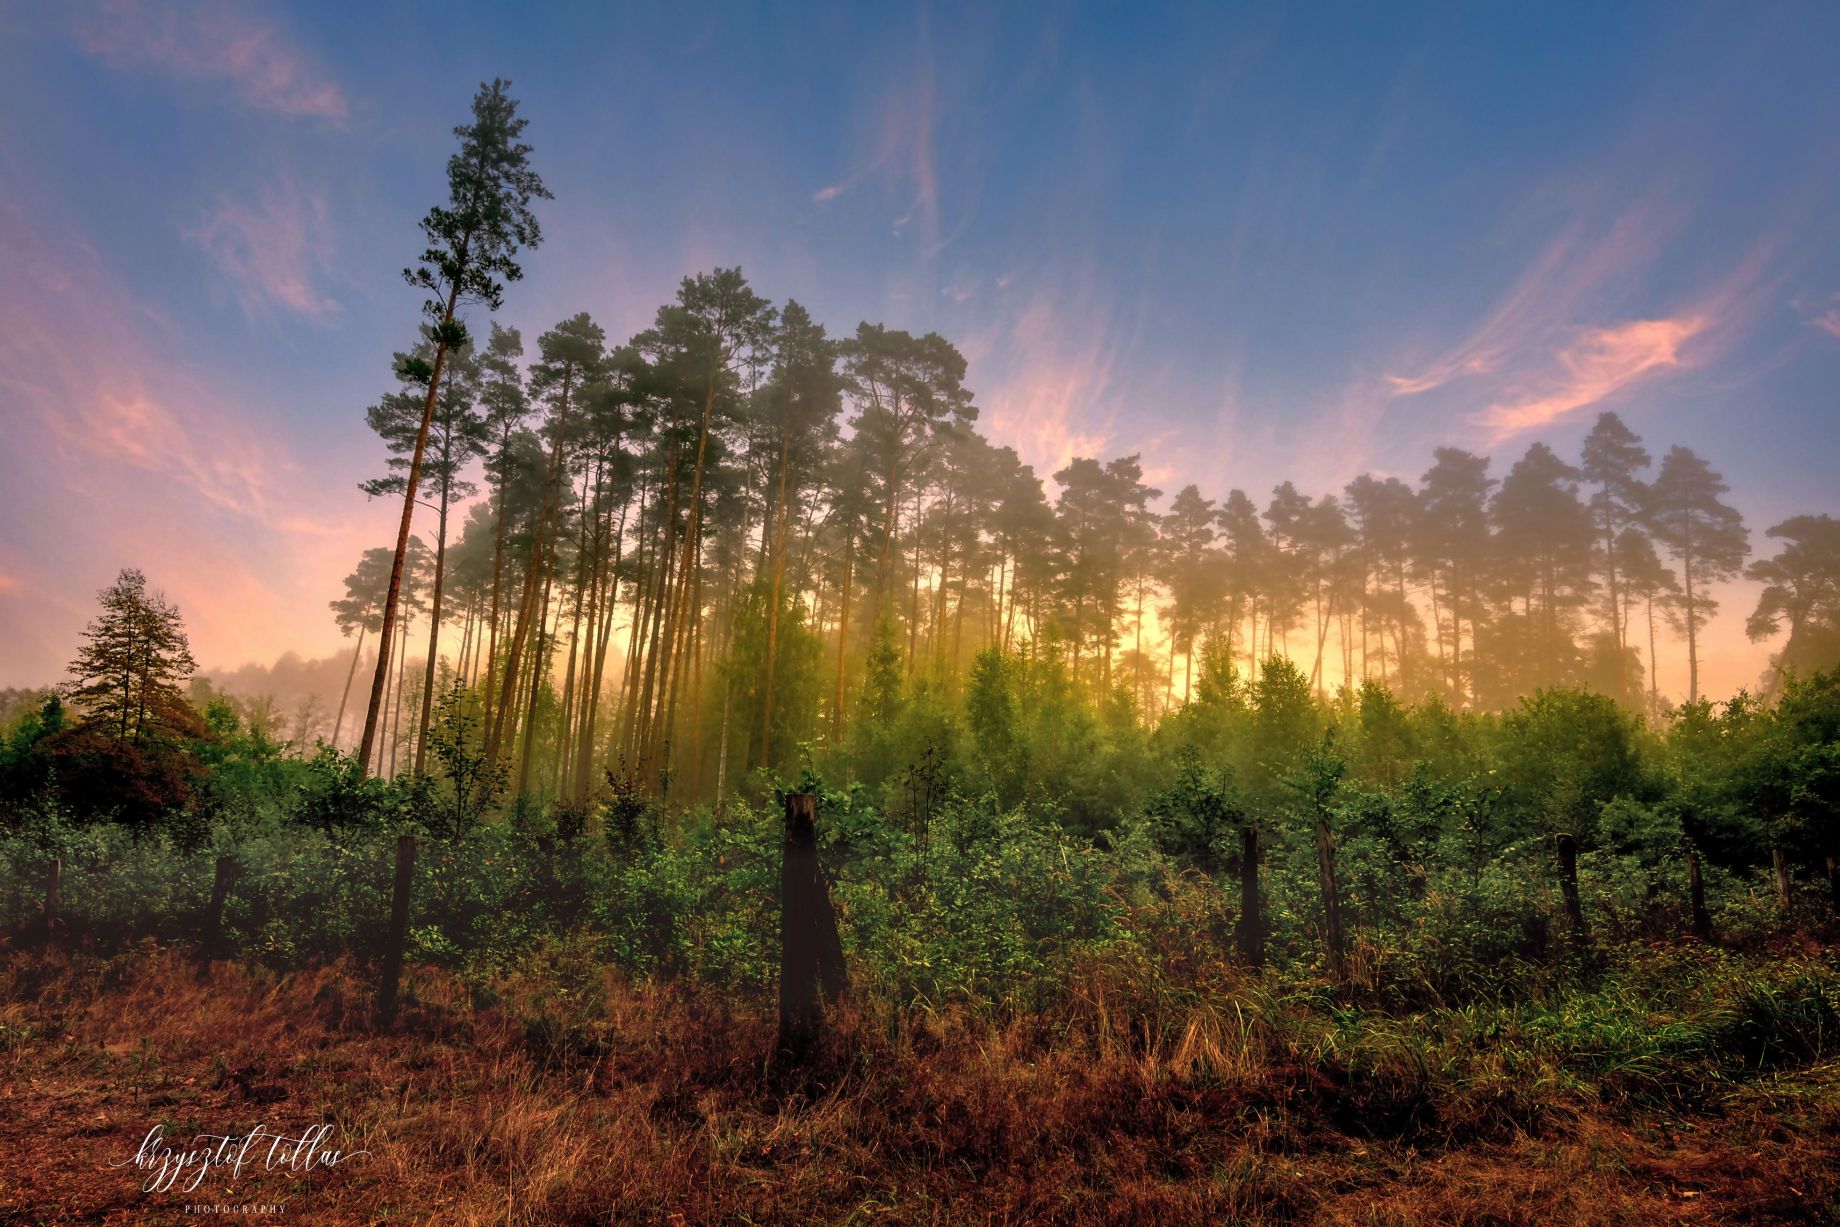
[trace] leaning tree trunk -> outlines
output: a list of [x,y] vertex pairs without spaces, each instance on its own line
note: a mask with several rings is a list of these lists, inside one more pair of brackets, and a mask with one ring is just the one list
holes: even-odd
[[[404,502],[392,564],[379,639],[379,657],[369,699],[359,755],[361,764],[368,762],[375,739],[384,688],[388,682],[392,632],[396,625],[402,578],[416,497],[441,378],[447,354],[447,335],[453,321],[460,291],[459,279],[456,275],[444,312],[442,326],[436,330],[436,349],[429,387],[406,481]],[[465,263],[463,248],[461,264]]]
[[336,749],[344,715],[361,653],[362,645],[367,627],[365,622],[360,620],[360,631],[343,693],[331,737],[331,745]]

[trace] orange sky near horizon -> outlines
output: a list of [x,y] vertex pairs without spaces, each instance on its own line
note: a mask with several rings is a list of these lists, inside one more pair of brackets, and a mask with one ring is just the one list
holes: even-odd
[[[117,1],[0,9],[0,689],[59,682],[104,585],[133,565],[182,609],[200,665],[216,671],[343,647],[327,608],[363,549],[392,541],[398,509],[357,489],[384,465],[362,410],[389,382],[389,355],[413,333],[417,298],[397,272],[422,247],[414,222],[439,194],[451,126],[481,76],[511,77],[554,200],[502,314],[526,339],[584,308],[617,340],[645,327],[685,274],[735,264],[774,302],[793,295],[837,336],[864,319],[948,337],[966,356],[982,432],[1048,476],[1076,455],[1141,455],[1146,479],[1169,495],[1191,482],[1215,500],[1237,486],[1262,505],[1281,480],[1316,498],[1366,471],[1416,482],[1440,443],[1489,454],[1496,478],[1537,438],[1570,459],[1597,412],[1616,409],[1656,456],[1682,443],[1728,475],[1758,551],[1774,551],[1763,530],[1792,514],[1840,514],[1830,470],[1840,344],[1840,196],[1830,10],[1707,11],[1661,24],[1625,11],[1474,10],[1420,23],[1380,7],[1326,21],[1305,11],[1073,9],[866,10],[834,23],[768,8],[710,10],[687,43],[676,9],[583,8],[534,24],[505,9],[447,13],[468,31],[437,57],[382,55],[419,18],[395,5],[331,15],[310,5]],[[1774,647],[1743,634],[1758,586],[1737,581],[1701,636],[1701,691],[1714,697],[1759,685]],[[1668,634],[1658,671],[1665,694],[1686,693],[1685,644]],[[606,47],[647,49],[608,75]]]

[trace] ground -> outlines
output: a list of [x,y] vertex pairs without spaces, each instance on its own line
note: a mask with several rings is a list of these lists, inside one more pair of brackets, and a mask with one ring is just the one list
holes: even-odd
[[[803,1071],[773,1068],[771,1001],[722,1002],[702,994],[605,982],[601,1000],[570,1009],[555,987],[505,980],[488,990],[427,969],[411,972],[406,1010],[392,1033],[372,1026],[368,984],[348,966],[280,974],[146,947],[114,958],[0,952],[0,1222],[32,1224],[172,1222],[188,1208],[285,1204],[276,1220],[321,1223],[1190,1223],[1783,1223],[1840,1220],[1840,1064],[1828,1061],[1757,1079],[1707,1101],[1665,1106],[1597,1102],[1555,1090],[1537,1111],[1457,1112],[1433,1100],[1377,1097],[1306,1052],[1195,1077],[1185,1052],[1135,1052],[1127,1039],[1071,1041],[1039,1026],[932,1018],[896,1025],[845,1010],[827,1049]],[[130,1162],[155,1124],[169,1142],[260,1125],[291,1135],[328,1124],[325,1146],[347,1153],[334,1167],[292,1171],[249,1160],[239,1180],[212,1169],[196,1191],[143,1192],[151,1172]]]

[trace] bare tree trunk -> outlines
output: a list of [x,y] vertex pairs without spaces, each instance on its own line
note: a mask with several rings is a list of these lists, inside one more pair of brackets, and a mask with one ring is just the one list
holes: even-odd
[[365,621],[360,620],[360,631],[338,711],[331,737],[331,745],[336,749],[345,711],[361,653],[362,645],[367,627]]
[[1562,897],[1572,940],[1576,949],[1582,950],[1589,942],[1589,934],[1582,912],[1577,880],[1576,858],[1577,852],[1575,836],[1562,832],[1554,838],[1559,859]]
[[1700,861],[1696,851],[1688,850],[1687,861],[1690,891],[1692,923],[1695,936],[1704,942],[1711,942],[1713,938],[1712,926],[1706,904]]
[[547,541],[559,501],[567,420],[571,403],[573,373],[565,376],[554,431],[554,437],[533,539],[529,565],[526,569],[518,617],[508,651],[498,716],[488,734],[486,749],[488,759],[497,762],[500,750],[502,730],[513,695],[521,654],[528,637],[539,578],[547,593],[548,574],[544,563],[546,547],[553,547],[553,541]]
[[1339,984],[1347,980],[1347,971],[1343,919],[1334,863],[1334,842],[1327,820],[1318,817],[1315,834],[1319,873],[1319,883],[1323,901],[1325,950],[1330,974]]
[[1238,927],[1238,946],[1241,959],[1246,965],[1255,969],[1264,966],[1264,928],[1262,895],[1259,869],[1261,856],[1259,835],[1256,828],[1248,826],[1241,830],[1242,849],[1240,873],[1241,881],[1241,914]]
[[[368,761],[377,729],[382,693],[387,683],[391,636],[396,624],[403,568],[408,548],[413,513],[425,453],[447,352],[446,330],[452,324],[460,290],[459,280],[456,276],[445,307],[442,326],[437,332],[436,350],[421,421],[406,480],[404,503],[386,596],[379,642],[379,658],[372,686],[360,748],[360,762]],[[463,248],[460,264],[465,265],[465,253]]]
[[[771,577],[768,594],[766,647],[763,668],[761,716],[761,747],[758,764],[763,770],[772,768],[772,719],[778,633],[784,566],[786,527],[790,520],[790,509],[787,505],[789,473],[789,436],[782,430],[776,510],[771,508],[762,525],[762,547],[764,552],[770,537],[773,543],[769,557]],[[723,729],[723,751],[725,768],[728,716],[725,709]]]
[[416,736],[416,748],[413,771],[417,777],[425,774],[427,732],[430,722],[438,659],[438,643],[443,611],[443,593],[445,557],[445,540],[448,524],[450,496],[450,483],[443,480],[437,522],[437,545],[433,583],[430,627],[428,649]]
[[832,744],[842,741],[846,725],[846,657],[852,577],[854,535],[846,535],[844,565],[840,590],[840,610],[838,628],[837,670],[831,736]]
[[[528,791],[541,689],[554,652],[554,632],[550,632],[549,643],[545,645],[545,628],[548,619],[555,558],[555,544],[552,538],[544,577],[540,609],[536,624],[536,644],[531,666],[532,677],[516,793],[521,796]],[[558,632],[561,618],[558,611]]]

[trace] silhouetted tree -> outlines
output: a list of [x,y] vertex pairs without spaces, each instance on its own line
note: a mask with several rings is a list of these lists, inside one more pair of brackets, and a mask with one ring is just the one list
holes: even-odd
[[1680,561],[1682,569],[1682,607],[1689,654],[1689,703],[1698,700],[1698,632],[1703,623],[1717,612],[1718,604],[1706,586],[1735,579],[1749,552],[1748,536],[1739,513],[1720,499],[1729,488],[1704,460],[1688,449],[1677,445],[1665,455],[1650,495],[1649,512],[1655,536]]
[[420,225],[429,243],[416,268],[403,271],[409,283],[430,293],[422,312],[432,326],[434,357],[427,369],[423,416],[406,475],[404,501],[379,639],[379,656],[361,740],[360,761],[369,762],[388,676],[391,636],[395,626],[401,579],[427,440],[449,351],[465,343],[468,334],[455,314],[462,301],[481,303],[495,311],[502,302],[503,283],[520,279],[523,271],[515,258],[520,248],[536,248],[542,236],[530,202],[551,196],[528,160],[532,148],[518,140],[528,122],[516,116],[517,103],[507,94],[509,83],[497,78],[474,95],[472,122],[454,129],[462,147],[448,162],[449,203],[432,207]]
[[1785,543],[1775,556],[1753,562],[1747,571],[1748,577],[1766,585],[1745,628],[1753,641],[1773,637],[1787,624],[1788,638],[1775,661],[1779,669],[1809,672],[1832,667],[1840,661],[1840,522],[1828,515],[1800,515],[1766,529],[1766,535]]
[[83,645],[68,669],[74,680],[65,687],[65,696],[83,713],[78,728],[98,730],[118,747],[143,745],[149,739],[195,732],[197,720],[180,686],[196,669],[178,609],[167,602],[162,593],[148,591],[145,575],[137,569],[124,568],[113,585],[99,593],[102,612],[83,633]]

